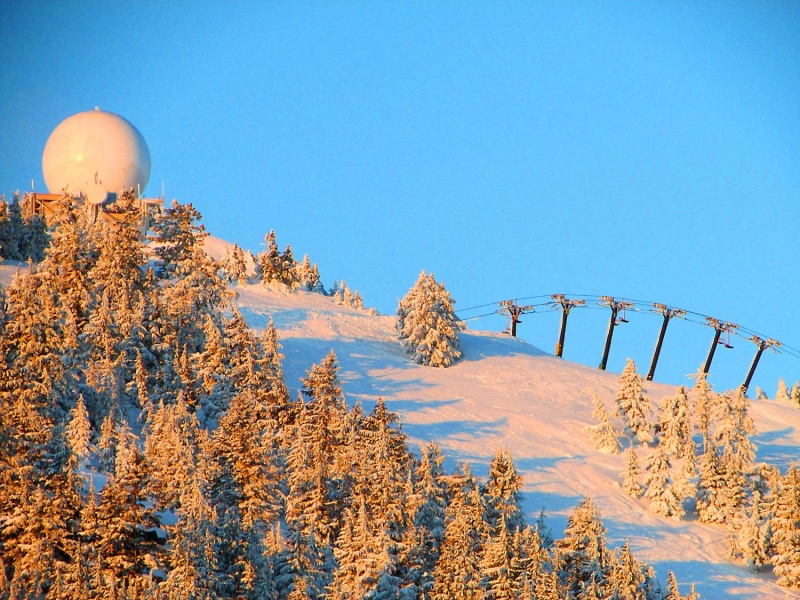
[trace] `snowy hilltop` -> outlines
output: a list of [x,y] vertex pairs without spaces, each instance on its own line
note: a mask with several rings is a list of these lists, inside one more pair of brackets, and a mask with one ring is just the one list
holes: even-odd
[[60,213],[42,263],[0,265],[4,285],[0,410],[0,598],[493,598],[630,598],[654,600],[689,598],[800,598],[800,478],[792,463],[800,446],[800,407],[791,399],[749,401],[743,394],[714,392],[702,376],[680,389],[642,381],[631,361],[621,376],[570,363],[503,334],[465,330],[453,315],[451,297],[432,274],[398,286],[399,315],[380,315],[343,282],[326,291],[316,265],[279,250],[274,232],[267,234],[266,249],[255,255],[206,234],[192,205],[174,205],[155,223],[149,243],[142,240],[133,220],[94,229],[68,210]]

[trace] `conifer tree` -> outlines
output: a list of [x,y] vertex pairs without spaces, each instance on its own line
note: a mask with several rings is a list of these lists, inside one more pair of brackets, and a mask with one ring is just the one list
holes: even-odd
[[679,591],[679,588],[676,577],[672,571],[668,572],[667,585],[667,593],[663,600],[684,600]]
[[687,443],[691,438],[691,427],[688,400],[684,387],[680,385],[675,396],[664,397],[659,420],[663,444],[666,452],[671,456],[681,458],[687,447]]
[[79,396],[77,403],[71,412],[69,424],[67,425],[66,436],[69,447],[76,467],[80,467],[87,458],[90,450],[91,430],[88,413],[85,407],[82,396]]
[[629,358],[619,380],[619,389],[616,399],[616,415],[623,419],[625,426],[624,433],[636,443],[648,444],[653,441],[653,426],[650,420],[652,411],[649,400],[644,391],[641,378],[636,371],[635,363]]
[[800,588],[800,472],[796,466],[792,464],[784,477],[777,498],[775,512],[772,522],[775,553],[772,559],[773,571],[778,577],[777,583],[782,586]]
[[679,518],[684,514],[680,499],[675,493],[670,477],[671,464],[667,453],[662,444],[655,451],[645,462],[646,474],[644,482],[645,491],[644,496],[651,499],[650,507],[651,511],[658,515]]
[[770,560],[773,549],[772,538],[772,515],[766,503],[762,501],[762,496],[758,490],[754,490],[751,501],[740,529],[737,544],[752,571],[759,571]]
[[594,391],[592,394],[594,406],[592,417],[597,424],[584,428],[591,433],[597,450],[610,454],[617,454],[621,451],[622,446],[617,436],[617,433],[611,422],[604,403]]
[[800,382],[795,382],[791,390],[790,397],[791,402],[798,408],[800,408]]
[[485,489],[486,520],[491,532],[499,534],[498,528],[501,520],[511,534],[524,526],[523,516],[520,497],[522,484],[522,478],[516,473],[509,448],[498,448],[490,464],[488,479]]
[[704,373],[701,366],[695,376],[695,383],[692,392],[694,402],[693,415],[694,423],[702,438],[703,452],[706,452],[711,442],[711,436],[710,425],[716,418],[716,409],[719,404],[715,393],[708,382],[706,373]]
[[688,498],[694,498],[697,491],[697,487],[694,481],[697,475],[697,459],[695,446],[693,440],[690,438],[685,441],[682,453],[683,457],[678,473],[675,478],[673,489],[675,496],[682,501]]
[[458,332],[462,325],[456,316],[453,306],[454,302],[442,283],[436,282],[432,273],[428,276],[423,270],[416,283],[400,302],[398,309],[397,329],[401,343],[406,352],[412,356],[412,360],[419,364],[440,367],[449,366],[461,357],[460,343],[458,337]]
[[212,484],[213,495],[222,503],[229,505],[235,502],[240,513],[243,527],[249,530],[260,524],[269,525],[278,518],[282,505],[282,489],[283,457],[275,436],[276,423],[271,420],[265,407],[259,403],[252,392],[245,390],[233,397],[228,413],[220,419],[219,425],[212,438],[212,459],[215,463],[215,474]]
[[337,457],[343,443],[343,423],[346,412],[346,407],[337,374],[339,368],[335,354],[332,350],[319,365],[313,365],[303,380],[302,394],[311,400],[299,405],[295,413],[295,421],[292,431],[287,459],[288,471],[288,495],[286,501],[286,518],[288,522],[297,522],[302,534],[307,537],[313,535],[320,545],[330,545],[336,537],[337,512],[343,508],[336,500],[342,487],[343,474],[337,471]]
[[605,530],[599,512],[591,498],[587,497],[578,505],[568,521],[564,536],[557,544],[564,564],[563,569],[573,593],[579,594],[584,586],[593,583],[604,584],[609,571],[611,557],[605,542]]
[[517,583],[514,579],[513,564],[519,553],[513,545],[513,539],[503,515],[501,513],[496,534],[490,536],[486,542],[481,564],[481,585],[484,590],[485,597],[500,600],[514,600],[519,590]]
[[645,490],[639,482],[641,471],[638,459],[636,455],[633,442],[631,442],[625,454],[625,467],[622,473],[623,480],[622,487],[628,494],[634,498],[639,498],[643,495]]
[[696,504],[699,520],[703,522],[714,523],[724,523],[725,516],[722,505],[722,496],[726,483],[723,470],[718,452],[714,446],[710,446],[701,457],[699,468],[699,479],[697,489],[697,500]]
[[631,552],[629,540],[626,540],[622,547],[615,552],[615,559],[612,563],[611,570],[608,577],[606,590],[609,597],[621,600],[644,600],[645,596],[644,592],[645,576],[643,567]]
[[271,230],[265,235],[264,244],[268,247],[256,256],[257,262],[256,273],[264,286],[276,281],[280,281],[282,269],[282,260],[277,245],[275,231]]
[[[356,441],[357,455],[357,463],[355,480],[351,494],[364,496],[370,514],[373,531],[386,535],[398,549],[402,545],[403,532],[410,524],[410,516],[407,511],[408,493],[407,478],[410,460],[405,444],[405,435],[401,429],[398,416],[388,411],[383,400],[379,398],[373,411],[365,418]],[[340,496],[345,496],[347,491],[340,488]],[[340,481],[344,478],[340,475]]]
[[479,491],[469,470],[465,467],[465,473],[457,478],[458,483],[455,487],[452,500],[446,511],[446,523],[440,556],[433,573],[433,584],[430,595],[431,600],[473,600],[481,597],[480,582],[480,560],[486,536]]
[[779,402],[790,402],[790,393],[786,383],[784,379],[780,378],[778,382],[777,389],[775,396],[775,400]]
[[409,505],[416,506],[409,550],[409,578],[419,591],[423,598],[427,598],[432,586],[432,573],[438,559],[444,535],[447,486],[444,480],[445,474],[442,464],[444,459],[437,443],[431,442],[423,448],[420,463],[416,470],[416,495]]
[[148,476],[143,456],[136,447],[135,439],[129,434],[122,436],[118,447],[114,476],[102,491],[99,509],[96,547],[101,559],[98,568],[106,575],[121,579],[135,578],[147,570],[158,567],[153,561],[161,552],[160,543],[155,532],[160,523],[152,508],[148,504],[145,494]]

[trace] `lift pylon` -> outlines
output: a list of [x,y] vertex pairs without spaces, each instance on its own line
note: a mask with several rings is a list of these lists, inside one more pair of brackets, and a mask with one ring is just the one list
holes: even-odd
[[558,341],[556,346],[555,353],[556,357],[562,357],[568,316],[572,307],[585,305],[585,300],[581,299],[566,299],[564,294],[554,294],[550,297],[555,301],[550,306],[560,306],[562,311],[562,315]]
[[738,329],[739,326],[729,322],[722,322],[715,318],[711,317],[705,317],[707,324],[715,329],[715,333],[704,367],[703,372],[708,375],[717,345],[721,343],[720,338],[722,333],[725,332],[728,337],[728,341],[724,345],[728,348],[732,348],[729,342],[730,333]]
[[[611,307],[611,316],[607,333],[603,354],[599,368],[605,371],[611,345],[614,329],[618,324],[627,321],[624,317],[625,310],[633,307],[635,303],[622,300],[616,301],[614,297],[605,296],[601,296],[599,305]],[[618,322],[617,315],[621,309],[623,312],[623,316]]]
[[663,323],[657,341],[648,374],[646,378],[648,381],[652,381],[660,354],[663,342],[669,321],[673,317],[684,317],[686,313],[684,309],[668,308],[665,304],[653,303],[655,310],[663,315]]
[[749,339],[757,345],[758,349],[754,357],[746,378],[741,387],[743,393],[746,393],[751,382],[753,376],[762,354],[767,348],[780,347],[781,343],[771,338],[763,339],[753,334]]
[[499,303],[501,313],[510,316],[511,320],[511,325],[510,332],[512,337],[516,337],[516,325],[521,322],[519,318],[522,314],[534,312],[534,307],[530,305],[522,306],[516,304],[516,300],[507,300]]

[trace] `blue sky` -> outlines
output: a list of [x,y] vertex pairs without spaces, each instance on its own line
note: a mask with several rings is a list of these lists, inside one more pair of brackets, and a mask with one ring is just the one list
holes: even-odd
[[[381,312],[392,312],[423,267],[444,281],[461,308],[556,292],[602,295],[657,301],[735,322],[800,349],[798,238],[800,227],[800,4],[793,2],[325,2],[11,2],[0,3],[4,39],[0,53],[0,192],[42,187],[41,154],[49,133],[67,116],[99,106],[133,121],[148,142],[153,165],[148,194],[157,195],[163,180],[168,198],[197,205],[211,233],[257,251],[267,230],[319,264],[325,284],[343,278]],[[714,331],[700,325],[675,322],[669,330],[656,379],[680,383],[703,362]],[[616,332],[608,369],[620,371],[628,355],[646,372],[661,318],[637,312]],[[571,313],[564,357],[595,366],[601,357],[608,312],[596,307]],[[756,348],[739,338],[733,350],[717,353],[711,379],[720,390],[741,384]],[[800,358],[765,354],[753,383],[773,392],[778,378],[800,379]],[[551,352],[558,333],[558,312],[526,316],[518,334]],[[503,328],[499,316],[469,322],[473,328]],[[464,315],[491,313],[491,306]]]

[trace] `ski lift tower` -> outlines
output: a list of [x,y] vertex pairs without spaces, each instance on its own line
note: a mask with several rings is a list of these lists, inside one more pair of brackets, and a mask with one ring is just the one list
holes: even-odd
[[516,337],[516,325],[521,322],[519,318],[522,314],[534,312],[534,307],[530,305],[523,306],[517,305],[516,300],[506,300],[499,303],[500,307],[499,312],[511,317],[510,330],[512,337]]
[[[739,326],[729,322],[724,322],[712,317],[706,317],[706,324],[714,328],[715,333],[704,367],[703,372],[708,375],[717,345],[724,345],[725,348],[732,349],[733,347],[730,342],[730,333],[738,330]],[[721,337],[722,333],[726,333],[726,339],[722,342]]]
[[668,308],[665,304],[654,303],[653,305],[655,310],[663,315],[663,322],[655,348],[648,374],[646,378],[649,382],[653,380],[656,367],[660,354],[663,342],[669,322],[672,317],[678,317],[683,318],[687,314],[685,310],[674,308]]
[[[609,323],[603,355],[598,369],[604,370],[606,369],[608,357],[610,350],[614,329],[617,325],[628,322],[625,317],[627,309],[634,308],[634,303],[629,301],[622,300],[618,301],[613,297],[605,296],[601,296],[599,305],[604,306],[608,306],[611,310],[611,317]],[[621,310],[621,316],[618,316]]]
[[585,305],[585,300],[581,299],[576,300],[565,298],[565,294],[554,294],[550,297],[555,301],[550,306],[560,306],[562,311],[562,315],[558,341],[556,347],[556,356],[561,358],[563,354],[564,342],[568,316],[572,307]]
[[758,349],[754,357],[746,378],[741,387],[742,392],[746,394],[757,366],[764,350],[771,349],[777,353],[776,347],[780,347],[782,343],[770,338],[763,339],[753,334],[749,339],[757,345]]

